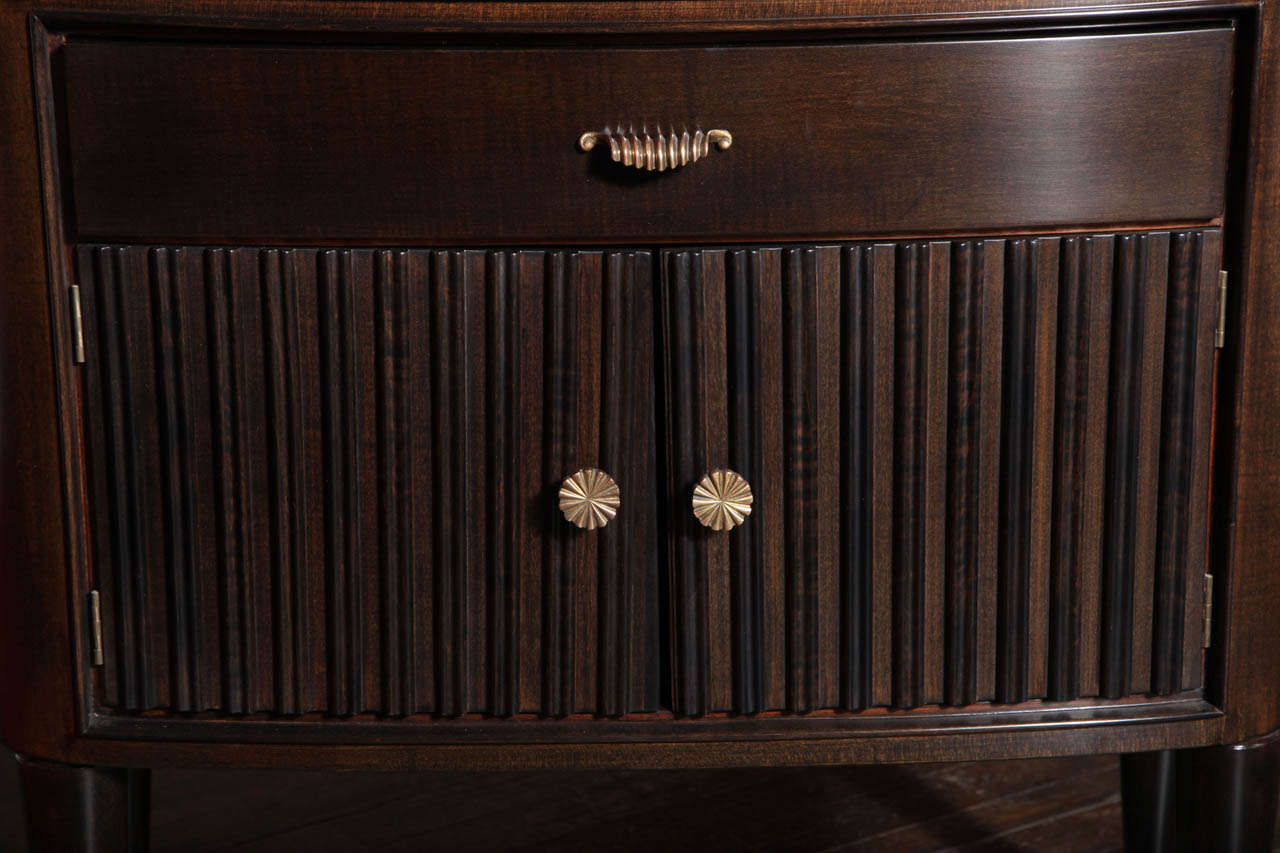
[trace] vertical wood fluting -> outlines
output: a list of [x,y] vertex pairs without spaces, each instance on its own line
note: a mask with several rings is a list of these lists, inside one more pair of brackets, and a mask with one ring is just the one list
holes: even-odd
[[[1211,326],[1196,306],[1208,302],[1218,251],[1217,231],[1148,234],[668,253],[661,268],[667,344],[676,710],[683,714],[909,707],[1174,692],[1199,683],[1199,665],[1191,666],[1194,596],[1203,564]],[[748,522],[728,534],[709,534],[691,525],[686,492],[698,475],[726,461],[752,482],[757,498]]]
[[682,506],[682,499],[696,480],[698,469],[704,464],[697,382],[706,372],[699,363],[695,329],[696,294],[692,274],[692,257],[686,253],[668,255],[665,276],[669,292],[666,335],[669,372],[677,379],[668,385],[668,445],[671,477],[669,525],[672,549],[671,608],[673,674],[672,703],[677,714],[706,714],[707,644],[704,595],[706,570],[705,548],[700,547],[700,539],[705,536]]
[[457,449],[453,442],[458,437],[449,416],[455,407],[448,391],[454,367],[450,332],[455,322],[451,313],[450,256],[440,252],[432,258],[429,308],[431,320],[429,338],[432,349],[429,360],[431,367],[431,447],[433,478],[431,482],[430,504],[433,510],[432,525],[434,549],[430,559],[433,566],[433,587],[429,605],[433,608],[433,681],[435,687],[432,708],[439,713],[457,713],[457,689],[456,668],[461,655],[454,642],[456,616],[455,597],[455,576],[454,531],[456,527],[453,516],[458,507],[454,490],[455,478],[453,472],[458,460]]
[[870,253],[865,247],[848,247],[843,251],[841,273],[845,285],[840,304],[840,346],[838,350],[840,371],[840,542],[841,612],[840,653],[840,705],[850,709],[861,709],[870,705],[872,607],[871,592],[871,535],[865,488],[869,480],[871,458],[867,411],[870,380],[867,372],[869,332],[863,307],[868,304],[872,274]]
[[1034,343],[1036,334],[1034,248],[1030,240],[1015,240],[1008,244],[1004,321],[1003,422],[1000,473],[999,536],[996,665],[996,701],[1003,703],[1021,702],[1027,695],[1027,637],[1030,530],[1032,442],[1034,426]]
[[1204,588],[1201,576],[1208,568],[1209,502],[1209,475],[1213,421],[1214,334],[1217,323],[1217,279],[1221,261],[1221,232],[1215,231],[1197,235],[1193,242],[1197,244],[1197,266],[1192,274],[1195,308],[1191,348],[1194,354],[1194,365],[1190,371],[1189,414],[1186,463],[1189,469],[1186,549],[1180,564],[1187,584],[1183,634],[1181,685],[1182,689],[1194,689],[1203,683],[1204,634],[1203,629]]
[[817,639],[815,578],[817,537],[816,516],[814,419],[817,387],[813,376],[815,316],[814,282],[805,273],[805,255],[793,249],[783,255],[782,324],[784,433],[786,437],[783,526],[786,552],[787,676],[787,710],[803,712],[814,708],[813,687]]
[[209,294],[204,284],[207,267],[204,253],[197,250],[173,250],[177,268],[174,301],[179,308],[181,335],[175,334],[175,346],[180,349],[181,376],[189,433],[181,449],[190,477],[192,548],[188,569],[194,579],[193,594],[195,643],[193,649],[196,656],[191,665],[198,675],[192,698],[192,711],[216,706],[221,698],[223,647],[221,636],[219,572],[209,569],[211,561],[216,564],[219,536],[216,502],[216,473],[221,467],[211,454],[198,452],[198,448],[210,447],[215,435],[210,406],[214,377],[210,355]]
[[304,670],[300,624],[306,605],[299,592],[303,589],[302,536],[297,509],[301,506],[300,457],[297,437],[302,416],[298,403],[297,363],[289,357],[296,349],[296,273],[290,253],[268,252],[261,255],[261,295],[264,319],[265,393],[268,403],[266,414],[267,443],[270,449],[267,473],[271,551],[274,703],[283,713],[298,713],[304,704],[302,678]]
[[549,488],[542,466],[542,449],[548,426],[544,422],[544,383],[545,319],[544,309],[545,266],[541,254],[520,253],[513,256],[516,278],[513,284],[519,324],[518,362],[519,406],[517,417],[521,428],[521,464],[517,467],[513,484],[521,502],[516,518],[518,557],[514,564],[513,593],[518,614],[519,684],[517,713],[539,713],[543,702],[543,615],[542,611],[543,537],[545,517],[538,511],[551,509],[537,501],[546,501]]
[[[145,487],[161,480],[163,467],[160,446],[157,364],[158,360],[154,337],[154,295],[148,281],[150,271],[145,247],[132,247],[119,255],[120,308],[123,373],[130,389],[128,408],[124,418],[125,433],[132,441],[124,468],[132,476],[128,488],[131,506],[142,507],[147,501]],[[140,659],[140,677],[141,699],[145,704],[163,706],[170,702],[168,652],[164,629],[167,625],[165,575],[161,572],[146,572],[139,577],[135,586],[135,601],[144,624],[139,629],[138,640],[144,651]],[[164,524],[157,513],[140,513],[134,519],[135,548],[141,566],[163,558],[166,552]],[[139,281],[137,288],[123,286],[125,281]]]
[[[646,254],[85,247],[76,252],[86,308],[86,438],[95,584],[102,594],[107,660],[100,677],[100,704],[123,711],[147,710],[351,714],[621,714],[654,709],[658,692],[651,307],[651,267]],[[554,491],[565,474],[586,466],[605,468],[621,478],[626,512],[601,532],[569,531],[555,508]],[[542,312],[550,288],[560,311]]]
[[919,704],[940,704],[944,698],[945,676],[945,624],[947,469],[949,432],[948,403],[950,334],[950,243],[936,242],[927,246],[924,298],[927,313],[924,319],[922,363],[924,382],[921,394],[924,417],[922,447],[922,467],[924,479],[918,498],[921,504],[923,547],[922,631],[924,635],[922,692],[918,699]]
[[1156,533],[1158,514],[1158,477],[1162,387],[1164,372],[1165,315],[1168,293],[1170,240],[1166,232],[1143,237],[1141,297],[1141,373],[1138,381],[1137,424],[1133,546],[1132,630],[1130,693],[1142,693],[1150,690]]
[[1048,626],[1051,651],[1049,662],[1049,696],[1054,699],[1080,695],[1080,617],[1081,597],[1078,552],[1081,528],[1084,424],[1089,414],[1084,406],[1086,382],[1085,363],[1079,354],[1087,349],[1088,329],[1086,323],[1087,289],[1082,270],[1082,243],[1073,237],[1062,244],[1060,277],[1060,320],[1058,332],[1058,378],[1055,436],[1054,519],[1051,534],[1053,553],[1051,576],[1051,603]]
[[[753,252],[732,252],[728,258],[726,293],[728,424],[729,456],[739,467],[735,469],[752,484],[761,482],[761,459],[757,410],[754,404],[754,390],[760,383],[760,363],[755,343],[759,335],[758,253]],[[762,545],[761,531],[758,525],[748,527],[730,540],[733,643],[732,706],[746,713],[758,712],[764,708],[765,657],[762,652],[765,638],[763,587],[760,556]]]
[[869,506],[871,585],[871,705],[890,705],[893,700],[893,536],[893,474],[896,464],[894,435],[896,415],[894,410],[895,308],[895,247],[889,243],[872,247],[869,314],[866,324],[869,339],[867,431],[870,451],[869,472],[865,501]]
[[515,490],[508,483],[507,473],[513,466],[512,449],[516,443],[511,395],[514,386],[509,370],[515,362],[511,350],[520,340],[512,325],[517,314],[511,309],[512,257],[505,253],[493,253],[486,264],[485,301],[485,354],[488,366],[484,394],[486,431],[484,480],[489,512],[484,535],[488,546],[485,594],[489,602],[488,649],[486,684],[490,712],[499,716],[512,715],[519,706],[518,685],[518,642],[514,641],[513,627],[519,624],[512,570],[515,556],[514,524]]
[[[630,656],[626,633],[629,604],[630,573],[614,571],[625,543],[611,535],[598,543],[598,566],[593,573],[599,604],[594,622],[595,656],[586,663],[597,671],[595,681],[595,696],[585,696],[587,702],[594,701],[600,712],[608,716],[617,716],[627,707],[627,675],[636,663]],[[612,360],[601,365],[598,424],[591,425],[589,415],[585,420],[585,429],[594,429],[602,469],[615,472],[627,483],[635,482],[637,471],[624,451],[631,428],[631,365]],[[624,337],[634,346],[636,317],[632,316],[631,288],[625,282],[630,265],[611,254],[595,261],[602,265],[598,347],[600,352],[618,352]],[[646,325],[640,332],[653,339]]]
[[[700,434],[702,441],[703,472],[730,464],[728,460],[728,396],[726,371],[716,368],[726,364],[726,312],[724,280],[724,252],[704,252],[694,255],[691,270],[697,310],[696,318],[702,332],[697,338],[699,363],[703,366],[704,380],[700,395]],[[730,605],[730,545],[738,536],[709,536],[706,540],[706,558],[703,597],[704,617],[707,628],[707,706],[715,708],[728,707],[732,700]]]
[[[952,268],[949,393],[947,419],[951,429],[947,443],[946,528],[948,539],[945,560],[946,613],[944,623],[944,701],[952,706],[970,704],[979,700],[979,672],[983,671],[981,643],[978,631],[985,610],[980,583],[980,568],[986,561],[980,560],[984,508],[983,469],[996,470],[996,465],[987,464],[983,428],[984,401],[991,394],[983,372],[992,373],[991,363],[998,360],[1000,337],[983,320],[992,303],[999,303],[999,291],[991,292],[985,263],[991,253],[982,242],[957,243],[952,250]],[[998,423],[998,418],[986,417],[986,424]],[[990,442],[999,442],[998,433]]]
[[1152,675],[1153,689],[1158,692],[1170,691],[1178,686],[1181,676],[1184,626],[1183,609],[1188,590],[1188,578],[1182,568],[1188,536],[1191,468],[1189,463],[1192,416],[1191,411],[1196,353],[1194,336],[1198,294],[1193,277],[1198,269],[1197,244],[1177,234],[1172,241],[1170,263],[1170,286],[1166,333],[1164,393],[1159,475],[1159,515],[1157,539]]
[[921,395],[923,370],[921,327],[929,308],[924,302],[921,245],[907,244],[898,250],[894,338],[896,343],[893,363],[895,396],[893,515],[893,706],[910,707],[916,704],[923,687],[923,567],[920,531],[922,526],[919,497],[923,487],[922,457],[923,417]]
[[1101,646],[1099,626],[1101,620],[1103,504],[1105,492],[1105,444],[1107,432],[1107,408],[1114,246],[1113,237],[1088,238],[1085,244],[1087,339],[1087,352],[1082,354],[1086,367],[1085,417],[1083,421],[1082,514],[1078,555],[1081,579],[1080,690],[1086,695],[1098,695],[1101,691]]
[[[574,430],[575,408],[567,397],[575,355],[570,328],[576,321],[573,293],[567,286],[564,256],[557,254],[551,258],[546,270],[545,299],[546,346],[544,360],[546,383],[544,426],[546,437],[544,445],[543,482],[554,483],[558,473],[572,471],[568,448],[568,434]],[[559,530],[544,538],[543,605],[542,673],[543,683],[542,712],[550,717],[568,713],[565,666],[567,640],[564,636],[566,601],[572,587],[572,579],[565,576],[567,536]]]
[[809,256],[813,265],[808,270],[814,293],[814,343],[812,347],[814,370],[816,375],[815,460],[815,490],[819,498],[816,516],[817,557],[815,587],[817,640],[813,647],[815,675],[815,705],[820,708],[838,706],[840,699],[840,601],[841,577],[839,507],[841,488],[840,465],[840,387],[841,367],[839,363],[842,286],[841,251],[839,247],[819,247]]
[[[761,648],[764,676],[762,704],[766,708],[783,708],[786,702],[786,625],[784,543],[781,525],[760,525],[761,556],[759,560],[763,601],[764,636]],[[757,445],[759,479],[751,481],[759,486],[760,494],[753,512],[764,513],[758,517],[781,519],[784,506],[785,435],[782,408],[776,395],[772,405],[756,396],[753,406],[758,414],[753,431]],[[758,340],[779,340],[783,332],[782,296],[777,283],[782,277],[782,252],[775,249],[752,254],[752,287],[758,311]],[[779,389],[784,379],[781,347],[759,347],[755,348],[758,373],[757,395],[761,389]]]
[[[632,358],[604,359],[601,363],[598,430],[601,465],[628,485],[624,498],[629,511],[615,520],[597,543],[597,564],[592,571],[599,600],[594,655],[583,663],[594,670],[599,712],[612,717],[638,707],[656,707],[658,690],[657,657],[658,629],[655,551],[650,546],[657,524],[653,474],[653,408],[644,395],[651,387],[653,298],[647,286],[653,271],[648,253],[611,254],[593,257],[591,270],[603,269],[599,341],[603,352],[631,353]],[[584,631],[592,628],[584,621]]]
[[1101,604],[1102,651],[1101,694],[1110,697],[1126,696],[1131,688],[1133,665],[1132,658],[1134,571],[1137,524],[1138,416],[1145,326],[1143,288],[1147,283],[1143,241],[1149,238],[1127,234],[1117,240],[1113,292],[1108,432],[1106,457]]
[[[97,681],[101,705],[122,710],[412,715],[617,714],[656,708],[659,685],[652,320],[664,323],[673,709],[682,714],[783,712],[1176,692],[1198,686],[1218,231],[664,253],[656,269],[646,253],[310,250],[83,247],[76,252],[86,318],[85,439],[94,583],[102,595],[106,662]],[[591,535],[563,526],[554,503],[560,479],[588,465],[611,471],[623,488],[623,513]],[[714,466],[740,470],[756,489],[753,516],[728,535],[705,532],[687,510],[691,485]]]
[[599,567],[600,578],[616,579],[615,630],[609,645],[601,644],[599,681],[617,678],[611,705],[606,695],[603,712],[612,715],[635,709],[658,708],[662,673],[668,671],[659,654],[659,632],[656,540],[660,529],[657,515],[655,413],[652,399],[655,361],[653,328],[654,318],[653,264],[649,253],[608,254],[605,261],[612,292],[624,306],[617,319],[616,350],[606,340],[604,352],[626,354],[606,362],[621,367],[619,378],[611,371],[604,374],[604,398],[620,413],[618,430],[607,419],[602,422],[602,459],[609,470],[624,471],[629,487],[630,511],[613,536],[604,538]]
[[111,706],[134,707],[136,670],[129,651],[134,648],[128,636],[136,623],[126,582],[128,560],[122,559],[127,543],[127,508],[122,499],[122,476],[119,449],[123,447],[118,415],[120,403],[119,358],[115,337],[114,277],[111,251],[82,248],[78,254],[81,283],[82,311],[95,322],[84,322],[86,359],[85,392],[88,399],[101,402],[86,422],[86,461],[92,473],[88,484],[90,505],[96,508],[90,554],[96,568],[96,583],[100,590],[103,627],[104,670],[100,685],[102,700]]
[[997,612],[998,591],[999,511],[1001,447],[1006,428],[1000,402],[1003,398],[1003,372],[1005,273],[1006,244],[1001,239],[983,242],[983,268],[982,272],[980,382],[978,445],[978,594],[979,630],[977,644],[978,698],[992,700],[996,694],[997,620],[990,617]]
[[174,297],[182,298],[173,291],[170,252],[157,249],[149,254],[153,330],[155,338],[157,389],[159,404],[159,434],[162,456],[162,488],[164,512],[175,523],[165,529],[164,559],[167,569],[169,659],[173,706],[180,711],[192,709],[192,672],[190,668],[194,644],[191,599],[189,502],[190,474],[184,470],[186,456],[180,447],[187,434],[175,338],[181,331],[174,326],[179,314],[173,303]]
[[211,382],[214,434],[213,454],[217,461],[215,488],[218,538],[219,618],[223,664],[221,706],[231,713],[246,712],[245,694],[249,668],[247,640],[251,630],[246,621],[242,603],[244,549],[243,545],[244,509],[239,488],[242,447],[238,426],[240,378],[235,355],[234,306],[231,294],[230,257],[225,250],[214,250],[206,256],[206,290],[209,307],[209,337],[212,351]]
[[1049,653],[1045,628],[1049,606],[1049,587],[1052,511],[1053,446],[1055,418],[1056,346],[1058,318],[1058,292],[1060,261],[1060,240],[1043,239],[1035,241],[1035,323],[1033,397],[1033,421],[1031,443],[1030,534],[1029,541],[1027,643],[1027,692],[1029,698],[1043,698],[1047,691],[1047,661]]

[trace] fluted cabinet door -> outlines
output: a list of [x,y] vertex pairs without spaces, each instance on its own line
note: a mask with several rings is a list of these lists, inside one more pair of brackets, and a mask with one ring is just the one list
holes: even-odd
[[[798,712],[1175,694],[1200,687],[1214,341],[1220,234],[1215,230],[1111,235],[675,251],[660,256],[670,540],[673,706],[680,714]],[[693,487],[706,472],[724,467],[742,474],[754,491],[751,515],[727,533],[703,528],[689,509]]]
[[[105,660],[95,682],[97,710],[120,714],[142,711],[346,715],[615,715],[651,709],[658,703],[656,526],[650,257],[646,253],[454,251],[86,246],[77,251],[86,338],[83,399],[93,584],[101,594]],[[607,470],[621,486],[622,510],[605,528],[583,532],[562,519],[555,497],[563,477],[588,466]]]

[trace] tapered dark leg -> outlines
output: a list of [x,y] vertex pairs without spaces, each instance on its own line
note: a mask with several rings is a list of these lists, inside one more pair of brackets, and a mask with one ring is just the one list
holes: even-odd
[[1121,758],[1125,848],[1129,851],[1163,851],[1172,849],[1175,828],[1174,823],[1176,788],[1176,754],[1172,749],[1164,751],[1126,755]]
[[1125,756],[1122,767],[1126,848],[1132,853],[1154,853],[1208,851],[1219,853],[1270,853],[1280,792],[1280,731],[1242,744]]
[[21,758],[19,762],[26,816],[30,853],[146,853],[149,836],[150,771],[140,770],[75,766]]
[[1256,851],[1270,853],[1275,826],[1277,801],[1280,796],[1280,732],[1266,737],[1236,745],[1182,751],[1178,757],[1179,834],[1186,850],[1209,850],[1237,853]]

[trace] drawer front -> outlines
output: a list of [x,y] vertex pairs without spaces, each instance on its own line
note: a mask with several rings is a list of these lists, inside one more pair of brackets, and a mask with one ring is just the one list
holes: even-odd
[[[1220,233],[1205,230],[1077,237],[671,252],[661,262],[667,368],[674,707],[677,713],[841,710],[1175,693],[1200,686],[1210,425]],[[728,468],[746,478],[753,493],[750,516],[726,533],[703,528],[690,509],[693,489],[706,472]]]
[[[227,44],[68,38],[59,67],[73,232],[81,240],[152,242],[362,241],[379,245],[406,243],[783,239],[1168,222],[1209,223],[1223,213],[1234,31],[1224,26],[1177,31],[959,40],[874,41],[786,46],[470,49]],[[579,150],[579,135],[608,127],[730,131],[733,145],[674,171],[647,173],[612,163],[604,143],[588,154]]]
[[[653,709],[658,701],[651,304],[651,261],[645,253],[341,251],[86,246],[77,250],[87,347],[83,399],[94,582],[102,597],[105,664],[96,679],[96,706],[106,710],[344,715],[615,714]],[[622,486],[622,511],[603,529],[581,532],[561,517],[556,498],[562,478],[582,467],[603,467]]]

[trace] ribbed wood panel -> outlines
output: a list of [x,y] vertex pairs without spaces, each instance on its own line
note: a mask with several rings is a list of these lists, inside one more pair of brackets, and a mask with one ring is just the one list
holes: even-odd
[[[80,248],[77,260],[86,318],[85,428],[95,583],[102,592],[106,659],[100,678],[100,703],[120,710],[357,714],[613,715],[655,708],[659,692],[650,258],[646,253],[214,249],[125,246]],[[623,510],[607,528],[587,534],[561,520],[555,496],[562,477],[588,465],[608,470],[622,486]]]
[[[1200,686],[1200,575],[1204,572],[1213,330],[1220,234],[1203,232],[669,252],[661,261],[667,367],[674,708],[680,713],[848,710],[1178,692]],[[752,482],[755,510],[741,528],[716,534],[699,526],[688,508],[692,484],[709,469],[731,467]]]

